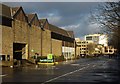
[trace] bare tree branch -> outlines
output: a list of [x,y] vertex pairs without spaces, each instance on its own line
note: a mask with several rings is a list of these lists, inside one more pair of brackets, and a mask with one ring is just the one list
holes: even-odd
[[120,50],[120,44],[119,46],[120,42],[120,39],[119,41],[120,35],[120,1],[118,2],[107,2],[104,4],[100,4],[98,9],[100,10],[96,12],[98,13],[91,16],[95,18],[93,19],[98,22],[100,25],[101,23],[101,28],[103,28],[103,32],[104,31],[110,35],[111,37],[110,36],[111,40],[111,45],[113,42],[113,46],[114,46]]

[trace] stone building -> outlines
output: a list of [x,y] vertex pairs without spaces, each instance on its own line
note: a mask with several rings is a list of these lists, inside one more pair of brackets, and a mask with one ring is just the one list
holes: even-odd
[[[58,54],[61,55],[59,54],[63,55],[65,58],[66,59],[73,59],[71,58],[75,57],[75,45],[74,41],[75,43],[74,39],[74,35],[72,31],[67,31],[57,27],[58,26],[51,25],[51,23],[49,28],[51,32],[52,44],[52,53],[60,53]],[[60,50],[58,51],[56,52],[56,50]],[[59,46],[59,47],[56,46],[60,45]]]
[[[1,4],[2,6],[2,13],[0,13],[0,18],[1,16],[2,21],[0,25],[0,31],[1,38],[0,47],[2,48],[0,52],[0,57],[2,61],[2,65],[6,65],[11,66],[9,65],[14,65],[14,62],[18,60],[29,60],[33,55],[34,57],[35,53],[39,54],[39,56],[47,56],[47,54],[53,54],[57,56],[59,56],[64,55],[66,59],[67,58],[75,57],[74,53],[74,35],[72,31],[68,31],[60,28],[54,25],[50,24],[49,23],[47,19],[39,19],[37,15],[38,14],[26,14],[23,9],[22,7],[9,7],[3,4]],[[67,48],[65,51],[65,47]]]

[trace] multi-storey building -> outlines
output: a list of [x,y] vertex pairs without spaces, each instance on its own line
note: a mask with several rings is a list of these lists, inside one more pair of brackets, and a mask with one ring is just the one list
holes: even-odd
[[88,48],[89,43],[94,43],[92,41],[88,41],[80,40],[79,38],[75,38],[76,42],[76,55],[79,56],[84,56],[89,55],[89,46]]
[[[25,14],[25,13],[22,7],[9,7],[3,4],[0,4],[2,7],[2,12],[0,15],[0,16],[2,19],[2,21],[0,25],[0,44],[0,48],[2,48],[0,52],[0,57],[2,61],[2,65],[9,65],[7,66],[14,65],[15,60],[24,60],[22,59],[28,60],[37,53],[40,56],[46,56],[49,54],[53,54],[58,56],[62,56],[63,55],[68,58],[72,57],[74,53],[74,36],[73,32],[68,31],[55,26],[50,24],[49,23],[47,19],[39,19],[37,15],[38,14]],[[64,47],[67,47],[66,51],[65,49],[64,51]],[[74,56],[75,58],[75,55]]]
[[91,34],[89,35],[85,35],[85,40],[88,41],[93,41],[96,45],[97,43],[97,47],[95,49],[95,53],[98,54],[114,54],[116,50],[117,49],[112,48],[114,47],[108,46],[108,36],[105,34]]
[[104,54],[115,54],[116,53],[116,49],[114,47],[110,46],[105,46],[104,49]]
[[88,34],[90,35],[85,35],[85,41],[92,41],[97,44],[101,44],[105,46],[108,46],[108,36],[104,34]]

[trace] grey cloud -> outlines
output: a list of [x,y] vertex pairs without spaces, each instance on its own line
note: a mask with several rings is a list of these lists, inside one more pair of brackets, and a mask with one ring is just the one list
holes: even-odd
[[[64,27],[66,29],[74,30],[75,34],[76,37],[80,37],[86,34],[88,34],[92,32],[96,32],[100,29],[96,30],[95,31],[95,27],[94,23],[92,27],[92,23],[91,25],[88,20],[89,20],[90,11],[94,10],[99,3],[95,2],[20,2],[22,3],[18,2],[7,2],[4,4],[6,4],[10,6],[22,6],[24,9],[26,13],[38,13],[36,14],[40,17],[38,18],[48,18],[48,19],[50,23],[60,27]],[[71,26],[72,25],[74,26]],[[79,26],[76,26],[77,25]],[[77,28],[74,28],[75,27]],[[91,31],[92,30],[94,31]]]
[[48,13],[56,11],[60,14],[59,15],[68,17],[72,17],[74,14],[74,16],[78,16],[80,14],[88,13],[91,7],[97,6],[95,5],[99,3],[93,2],[20,2],[22,3],[18,2],[13,2],[15,3],[11,2],[7,2],[5,3],[11,6],[23,6],[23,8],[24,8],[26,12],[31,12],[44,13]]
[[101,31],[101,28],[99,24],[97,23],[93,23],[88,20],[91,19],[89,14],[81,18],[83,20],[78,22],[78,23],[72,25],[61,27],[68,30],[73,30],[75,34],[76,37],[79,37],[84,38],[84,35],[89,34],[97,33]]

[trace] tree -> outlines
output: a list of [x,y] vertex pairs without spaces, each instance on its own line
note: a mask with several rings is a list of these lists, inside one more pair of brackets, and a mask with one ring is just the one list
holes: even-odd
[[94,53],[96,47],[96,44],[94,43],[89,43],[88,45],[88,49],[89,55],[95,54]]
[[109,35],[110,39],[110,44],[114,46],[114,47],[118,49],[119,52],[120,50],[120,44],[119,46],[120,42],[120,38],[119,40],[120,36],[120,1],[118,2],[108,2],[100,4],[98,10],[99,8],[99,12],[96,12],[98,13],[93,15],[93,17],[96,19],[94,20],[100,23],[102,28],[104,29],[101,29],[105,31],[103,32],[105,32]]

